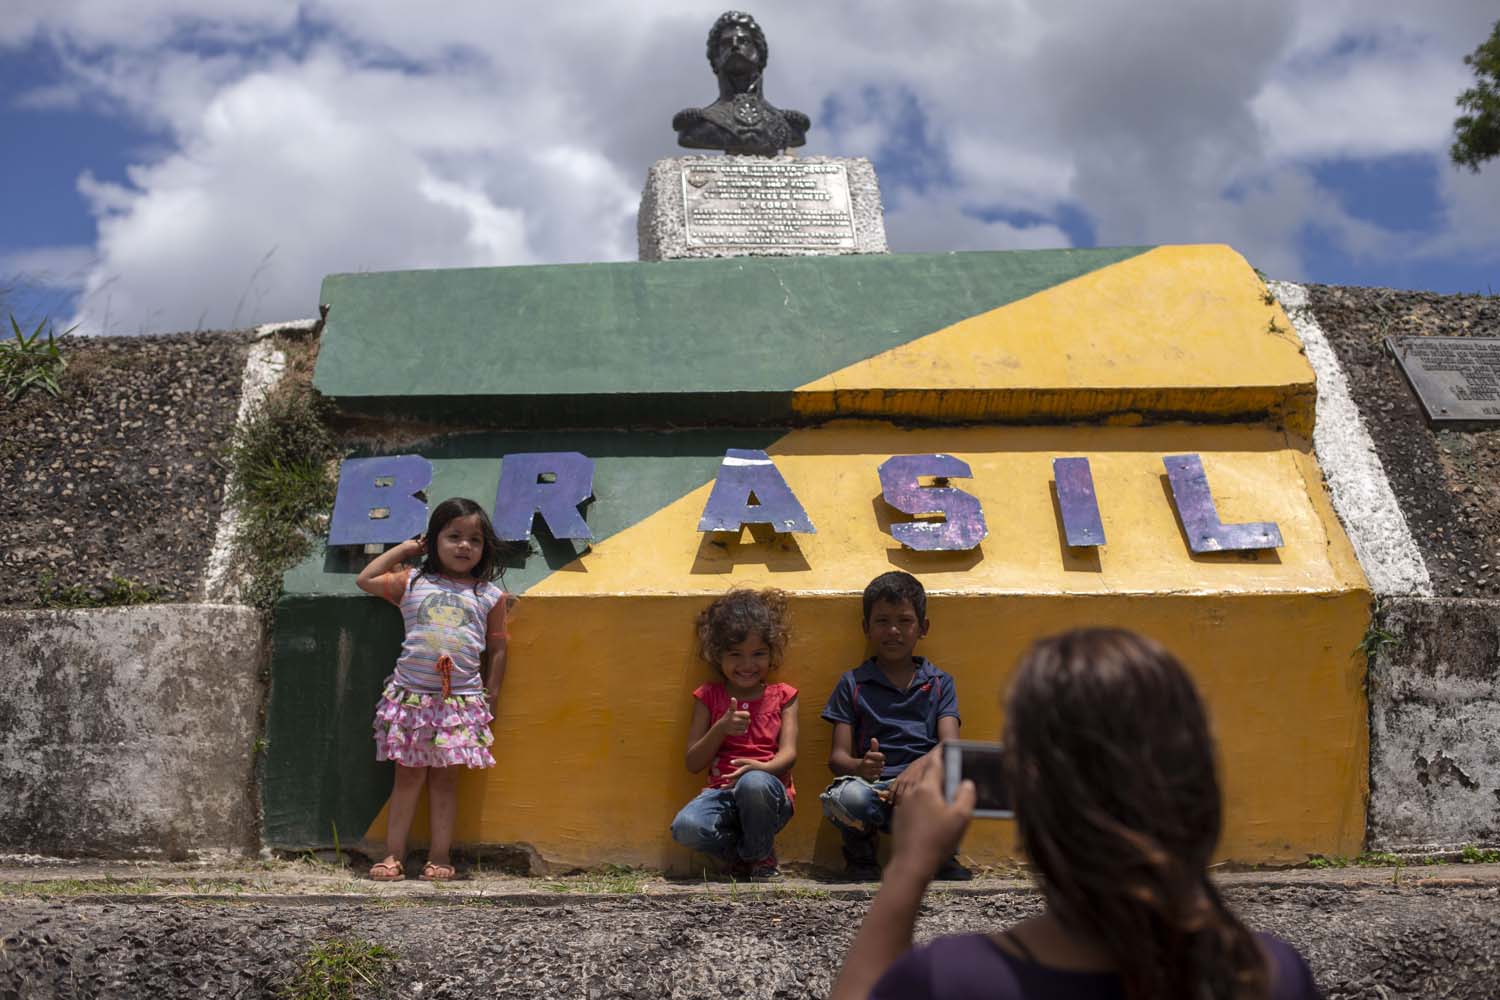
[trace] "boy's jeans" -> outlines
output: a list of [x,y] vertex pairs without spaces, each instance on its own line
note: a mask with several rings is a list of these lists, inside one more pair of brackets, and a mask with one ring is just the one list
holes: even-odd
[[892,809],[880,794],[890,786],[892,780],[881,780],[873,783],[857,776],[847,775],[835,779],[820,796],[824,813],[841,833],[845,861],[852,865],[872,865],[876,863],[876,831],[889,833]]
[[793,810],[791,802],[780,779],[766,771],[752,770],[740,777],[731,788],[705,789],[678,813],[671,826],[671,834],[676,843],[727,860],[759,861],[772,855],[774,837],[790,820]]

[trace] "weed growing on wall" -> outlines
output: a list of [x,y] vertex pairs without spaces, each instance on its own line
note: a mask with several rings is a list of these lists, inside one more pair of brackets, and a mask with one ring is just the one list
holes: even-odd
[[256,607],[270,607],[280,594],[282,574],[310,551],[312,534],[331,511],[336,489],[336,467],[340,451],[326,422],[327,404],[311,385],[311,348],[303,343],[288,344],[289,365],[286,375],[267,396],[255,416],[237,429],[228,453],[233,473],[229,501],[240,509],[240,528],[236,546],[240,559],[248,565],[250,581],[245,600]]
[[[55,397],[61,397],[61,374],[67,363],[58,341],[72,332],[75,327],[56,335],[50,323],[45,317],[30,334],[26,334],[11,314],[10,323],[14,336],[13,340],[0,342],[0,391],[7,401],[14,401],[31,389],[40,389]],[[45,342],[41,339],[45,331]]]
[[1386,622],[1386,606],[1378,598],[1372,607],[1370,624],[1352,654],[1356,658],[1362,657],[1368,662],[1372,662],[1383,652],[1389,650],[1393,651],[1400,646],[1401,640],[1397,634],[1383,627]]

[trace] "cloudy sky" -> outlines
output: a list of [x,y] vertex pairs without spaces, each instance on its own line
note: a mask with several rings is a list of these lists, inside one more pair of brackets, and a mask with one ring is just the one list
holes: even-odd
[[[0,177],[0,308],[67,318],[89,333],[128,334],[231,327],[314,315],[322,276],[346,271],[635,259],[635,210],[648,165],[675,152],[671,114],[715,95],[702,43],[722,5],[677,0],[647,3],[355,0],[0,0]],[[759,1],[752,8],[770,37],[767,98],[813,117],[806,154],[869,155],[879,171],[894,251],[1227,242],[1272,278],[1500,293],[1500,161],[1476,176],[1448,165],[1455,96],[1473,80],[1463,62],[1500,14],[1493,0],[1258,0]]]

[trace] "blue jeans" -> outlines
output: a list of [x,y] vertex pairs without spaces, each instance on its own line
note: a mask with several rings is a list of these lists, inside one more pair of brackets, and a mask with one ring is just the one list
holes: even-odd
[[679,812],[671,824],[671,835],[678,844],[731,861],[737,858],[749,862],[762,860],[772,854],[774,837],[791,819],[793,808],[785,788],[778,777],[764,771],[755,770],[744,773],[731,788],[705,789]]
[[893,780],[881,780],[873,783],[857,776],[844,776],[835,779],[820,796],[824,813],[840,832],[846,861],[851,864],[874,864],[876,860],[876,838],[878,832],[890,833],[892,808],[878,793],[887,789]]

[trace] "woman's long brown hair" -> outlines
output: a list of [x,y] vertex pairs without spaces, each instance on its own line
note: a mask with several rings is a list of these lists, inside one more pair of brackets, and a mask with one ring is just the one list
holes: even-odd
[[1005,738],[1007,764],[1020,834],[1053,913],[1067,928],[1095,942],[1113,957],[1129,1000],[1164,998],[1243,1000],[1268,996],[1270,967],[1252,933],[1229,911],[1208,879],[1206,869],[1221,832],[1222,813],[1213,746],[1203,705],[1186,671],[1170,653],[1151,640],[1121,629],[1084,629],[1041,640],[1024,655],[1008,696]]

